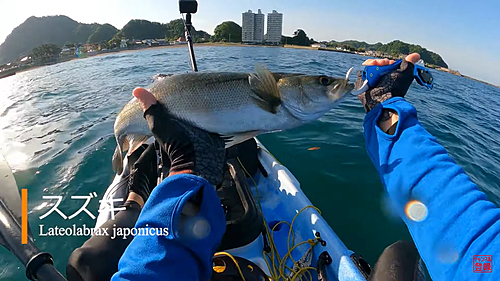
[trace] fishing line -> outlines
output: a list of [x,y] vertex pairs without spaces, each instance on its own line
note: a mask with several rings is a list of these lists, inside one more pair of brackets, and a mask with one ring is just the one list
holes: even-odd
[[[307,250],[306,255],[312,254],[312,249],[320,242],[321,238],[317,237],[303,241],[295,245],[295,233],[293,229],[293,226],[297,217],[307,209],[315,209],[321,216],[321,212],[317,207],[310,205],[303,207],[299,212],[297,212],[290,223],[286,221],[280,221],[274,225],[270,231],[265,216],[263,219],[266,230],[266,235],[268,239],[271,250],[269,254],[263,251],[263,257],[273,280],[294,280],[297,278],[301,279],[309,277],[309,280],[313,280],[310,270],[317,270],[316,268],[309,266],[303,267],[296,261],[292,257],[292,252],[300,246],[307,244],[311,247]],[[287,241],[287,253],[281,258],[274,241],[274,234],[275,228],[280,224],[285,224],[289,226],[289,231]],[[260,200],[260,196],[257,183],[253,178],[253,177],[244,166],[238,156],[237,161],[245,173],[253,182],[257,196],[257,202],[262,213],[262,206]],[[294,268],[291,268],[285,264],[288,258],[293,262]],[[268,151],[261,148],[270,155],[277,161],[275,157]],[[294,270],[295,266],[299,270]],[[287,276],[293,274],[291,278]],[[292,241],[290,246],[290,237]],[[286,269],[289,271],[287,275]]]

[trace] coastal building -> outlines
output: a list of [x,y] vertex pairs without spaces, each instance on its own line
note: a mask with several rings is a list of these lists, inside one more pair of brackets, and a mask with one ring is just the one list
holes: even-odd
[[144,39],[146,40],[142,40],[143,44],[144,44],[150,47],[155,47],[160,45],[159,42],[154,39]]
[[74,57],[76,49],[77,48],[71,47],[73,48],[63,48],[60,53],[60,56],[68,56],[73,55]]
[[127,48],[127,40],[125,39],[121,39],[120,44],[120,48]]
[[310,45],[312,46],[310,47],[317,48],[326,48],[326,45],[322,43],[315,43]]
[[165,46],[169,45],[169,43],[166,39],[162,38],[164,39],[156,39],[156,40],[159,44],[161,46]]
[[251,10],[246,11],[248,12],[242,13],[242,42],[245,43],[251,43],[253,42],[254,34],[254,12],[253,14]]
[[275,10],[273,10],[272,13],[268,13],[267,18],[267,26],[266,43],[278,45],[281,43],[282,34],[283,18],[283,14],[279,13]]
[[265,16],[261,11],[259,8],[257,14],[255,14],[254,27],[254,42],[257,43],[263,43],[264,41],[264,32]]
[[242,43],[263,43],[264,39],[264,24],[265,22],[264,15],[259,8],[257,15],[250,10],[242,14]]

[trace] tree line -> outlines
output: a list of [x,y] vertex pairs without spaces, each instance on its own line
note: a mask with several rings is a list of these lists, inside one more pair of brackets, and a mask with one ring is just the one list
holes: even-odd
[[[122,39],[134,40],[155,39],[165,39],[169,41],[177,40],[180,37],[184,37],[185,33],[184,23],[182,19],[175,19],[166,24],[162,24],[157,22],[152,22],[145,20],[131,20],[119,31],[109,38],[107,42],[110,47],[117,47]],[[206,32],[202,30],[197,31],[193,26],[192,31],[192,35],[195,42],[209,40],[211,36]]]
[[[110,49],[119,47],[122,39],[133,40],[156,39],[164,38],[169,41],[177,40],[180,37],[184,37],[184,23],[182,19],[175,19],[165,24],[143,20],[131,20],[120,30],[109,24],[100,25],[96,24],[78,25],[73,33],[80,34],[79,38],[90,33],[86,42],[98,45],[100,50],[106,48]],[[352,40],[339,42],[333,41],[323,42],[329,47],[340,47],[352,51],[375,51],[394,56],[416,52],[420,53],[421,57],[428,63],[440,66],[447,67],[441,56],[424,48],[419,45],[410,44],[397,40],[384,44],[380,43],[372,44]],[[233,21],[225,21],[215,27],[213,36],[202,30],[197,31],[193,26],[192,30],[192,34],[194,42],[229,42],[238,43],[242,42],[242,27]],[[61,51],[57,44],[44,44],[32,50],[33,60],[38,61],[45,61],[53,59],[59,55],[56,51]],[[298,28],[292,36],[282,36],[282,44],[309,46],[316,42],[313,38],[309,38],[304,30]],[[79,44],[69,42],[65,42],[64,47],[69,48],[73,47],[76,48]]]
[[403,42],[399,40],[395,40],[386,44],[381,43],[371,44],[363,42],[352,40],[347,41],[339,42],[334,41],[326,42],[327,47],[340,47],[352,51],[356,51],[361,52],[370,51],[379,52],[383,54],[387,54],[393,56],[397,56],[404,55],[412,53],[419,53],[424,61],[431,64],[443,67],[448,68],[448,66],[439,54],[433,52],[426,49],[419,45],[411,44]]

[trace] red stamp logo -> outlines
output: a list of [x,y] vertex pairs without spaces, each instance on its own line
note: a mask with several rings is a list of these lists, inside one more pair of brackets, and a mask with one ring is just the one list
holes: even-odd
[[476,273],[491,273],[492,271],[492,255],[474,255],[473,258],[473,272]]

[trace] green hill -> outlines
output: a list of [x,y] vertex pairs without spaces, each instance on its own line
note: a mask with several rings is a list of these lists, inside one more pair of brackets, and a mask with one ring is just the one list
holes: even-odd
[[[36,17],[33,16],[17,27],[8,35],[4,43],[0,44],[0,64],[15,60],[30,54],[34,48],[48,44],[53,44],[60,48],[66,45],[109,42],[111,38],[115,47],[122,38],[139,40],[164,38],[174,40],[184,36],[184,25],[182,19],[176,19],[165,24],[138,19],[131,20],[120,30],[109,24],[86,24],[77,22],[66,16],[58,16]],[[397,40],[385,44],[379,43],[373,44],[352,40],[337,42],[333,40],[325,43],[330,47],[342,47],[350,50],[365,51],[374,51],[395,56],[418,52],[426,63],[444,67],[448,67],[440,55],[424,48],[419,45],[410,44]],[[211,40],[215,41],[228,40],[231,33],[231,41],[239,42],[241,38],[241,27],[234,23],[232,28],[226,28],[227,22],[218,26],[215,30],[215,37],[201,30],[197,31],[193,28],[193,38],[195,42]],[[309,46],[315,40],[307,37],[305,31],[298,29],[292,37],[283,36],[283,43]]]
[[142,40],[145,39],[165,38],[167,34],[167,29],[160,23],[156,22],[152,22],[145,20],[134,19],[129,21],[122,29],[119,33],[118,36],[130,39]]
[[109,24],[105,24],[103,25],[98,27],[88,38],[87,42],[90,43],[95,43],[106,42],[110,40],[119,30],[113,26]]
[[[116,35],[117,38],[122,38],[139,40],[150,39],[166,38],[171,40],[175,40],[180,37],[184,37],[184,24],[182,19],[176,19],[169,22],[170,23],[163,24],[156,22],[151,22],[146,20],[134,19],[128,22]],[[193,39],[195,40],[201,38],[209,39],[211,35],[201,30],[197,32],[193,25],[192,31]]]
[[427,63],[428,63],[443,67],[448,68],[448,66],[444,61],[440,55],[418,45],[406,43],[399,40],[395,40],[386,44],[381,43],[371,44],[364,42],[357,41],[353,40],[338,42],[332,40],[326,44],[331,47],[340,47],[349,49],[354,50],[377,51],[391,55],[396,56],[403,54],[408,54],[416,52],[420,54],[422,59]]
[[[111,29],[117,29],[110,25],[92,24],[86,24],[77,22],[66,16],[31,17],[13,30],[7,37],[4,43],[0,44],[0,64],[15,60],[22,56],[30,54],[34,48],[44,44],[54,44],[62,47],[66,42],[82,43],[86,43],[91,35],[97,32],[97,36],[108,35],[107,31]],[[99,30],[102,26],[105,30]]]

